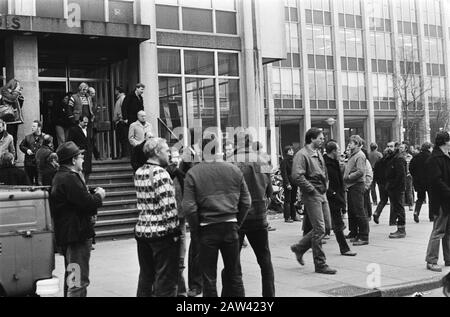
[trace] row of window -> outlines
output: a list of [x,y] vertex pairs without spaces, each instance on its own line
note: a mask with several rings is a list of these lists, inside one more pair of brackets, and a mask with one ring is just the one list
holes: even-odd
[[285,7],[285,20],[288,22],[299,22],[298,11],[296,7]]
[[197,8],[201,8],[212,9],[213,8],[221,10],[232,10],[232,11],[236,10],[236,4],[235,0],[155,0],[155,4],[160,4],[176,6],[193,7]]
[[400,61],[400,73],[403,74],[413,74],[420,75],[420,63],[418,62],[410,62]]
[[427,75],[438,76],[445,76],[445,65],[443,64],[436,64],[426,63]]
[[290,99],[274,99],[274,107],[278,109],[301,109],[303,108],[302,101],[301,99],[294,99],[296,100]]
[[433,37],[437,37],[442,38],[443,36],[442,28],[441,26],[425,24],[424,27],[424,35],[426,36]]
[[398,33],[403,34],[409,34],[418,35],[418,27],[417,23],[414,22],[398,21]]
[[[233,35],[237,34],[236,12],[191,8],[163,5],[156,5],[156,27],[159,29],[165,29],[198,32],[229,34]],[[213,22],[213,14],[215,14],[215,25]],[[179,18],[181,15],[181,22]]]
[[378,18],[371,17],[369,20],[369,30],[374,31],[391,32],[391,23],[390,19]]
[[371,60],[372,66],[372,72],[375,73],[394,73],[393,62],[392,60],[373,59]]
[[349,70],[350,71],[357,71],[364,72],[365,70],[365,62],[363,58],[343,57],[342,55],[341,60],[341,70],[345,71]]
[[340,27],[353,28],[362,28],[362,18],[360,15],[344,14],[339,13],[338,17],[339,19],[339,25]]
[[326,70],[324,69],[333,70],[334,68],[334,63],[333,56],[317,55],[308,54],[308,68],[313,69],[319,69]]
[[365,101],[360,101],[344,100],[343,103],[343,108],[346,110],[367,110],[367,102]]
[[332,26],[331,19],[331,13],[327,11],[311,10],[305,10],[305,20],[307,24],[330,25],[328,26]]

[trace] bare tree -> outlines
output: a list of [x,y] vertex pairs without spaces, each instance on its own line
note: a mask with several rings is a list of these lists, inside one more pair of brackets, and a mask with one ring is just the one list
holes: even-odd
[[431,117],[432,115],[430,112],[430,127],[431,131],[430,131],[432,138],[440,131],[442,130],[446,130],[450,123],[449,105],[447,104],[442,104],[440,108],[436,111],[434,112],[436,116]]

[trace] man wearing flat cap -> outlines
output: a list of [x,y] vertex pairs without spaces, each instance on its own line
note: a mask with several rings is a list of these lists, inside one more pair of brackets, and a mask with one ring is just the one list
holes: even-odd
[[105,190],[102,188],[97,188],[90,194],[82,173],[84,157],[84,151],[79,149],[74,142],[68,142],[63,144],[58,148],[57,153],[60,163],[60,167],[54,178],[50,197],[52,216],[54,221],[56,244],[61,248],[65,261],[66,272],[65,285],[65,290],[67,290],[67,297],[86,297],[89,283],[89,262],[92,244],[92,239],[95,233],[91,218],[97,214],[97,209],[102,206],[102,202],[105,197]]

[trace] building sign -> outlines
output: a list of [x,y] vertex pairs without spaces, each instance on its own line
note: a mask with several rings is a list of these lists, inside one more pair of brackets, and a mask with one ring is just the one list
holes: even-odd
[[0,30],[11,30],[15,31],[22,30],[27,30],[31,29],[31,21],[28,17],[15,16],[3,15],[5,16],[0,16]]

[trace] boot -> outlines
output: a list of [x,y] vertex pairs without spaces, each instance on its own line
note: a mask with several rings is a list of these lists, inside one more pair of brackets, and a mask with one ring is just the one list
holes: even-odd
[[390,234],[389,237],[389,238],[394,239],[404,238],[406,237],[406,233],[405,228],[404,226],[398,226],[398,228],[396,232]]
[[419,219],[420,211],[422,206],[422,202],[417,201],[415,206],[414,215],[414,221],[417,223],[419,223]]

